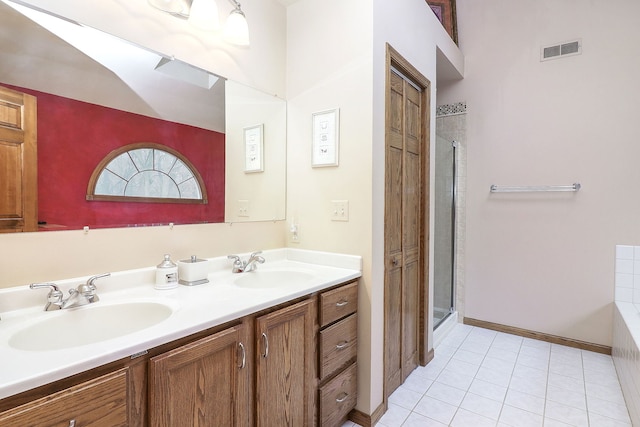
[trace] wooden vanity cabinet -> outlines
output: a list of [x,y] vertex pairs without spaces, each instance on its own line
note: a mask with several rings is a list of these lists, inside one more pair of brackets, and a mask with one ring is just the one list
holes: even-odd
[[313,426],[315,410],[315,333],[316,329],[315,316],[315,299],[311,298],[256,318],[256,374],[255,425],[259,427],[288,426]]
[[[315,363],[315,299],[309,298],[302,301],[265,314],[257,318],[250,316],[244,318],[242,324],[234,326],[150,358],[148,368],[148,418],[150,426],[255,426],[312,426],[314,418],[316,374]],[[255,375],[255,394],[251,386]]]
[[350,411],[355,408],[357,397],[357,308],[358,282],[354,281],[343,286],[319,294],[319,325],[320,329],[318,333],[318,422],[320,426],[327,427],[340,426],[346,421]]
[[128,368],[123,368],[116,371],[68,388],[47,396],[0,413],[0,426],[30,426],[65,427],[108,426],[112,427],[121,426],[129,426],[135,424],[129,419],[128,398]]
[[244,323],[223,330],[150,359],[148,371],[148,399],[149,425],[156,427],[167,426],[249,426],[251,401],[250,378],[251,366],[248,362],[247,346],[250,339],[250,328]]
[[356,403],[357,281],[241,318],[236,321],[194,334],[132,356],[0,401],[0,426],[52,426],[56,427],[117,426],[141,427],[180,426],[255,426],[262,427],[285,426],[340,426]]

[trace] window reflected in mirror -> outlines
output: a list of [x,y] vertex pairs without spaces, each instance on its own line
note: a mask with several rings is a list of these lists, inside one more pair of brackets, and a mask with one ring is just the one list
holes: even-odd
[[133,201],[167,203],[207,203],[206,194],[204,183],[197,170],[189,160],[180,153],[168,147],[152,143],[138,143],[126,146],[112,152],[100,162],[94,171],[89,182],[87,193],[87,200]]

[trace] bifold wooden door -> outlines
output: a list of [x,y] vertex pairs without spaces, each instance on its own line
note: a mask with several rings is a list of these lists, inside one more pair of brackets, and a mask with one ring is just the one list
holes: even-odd
[[428,120],[424,114],[429,93],[392,65],[391,60],[388,72],[386,105],[385,198],[385,395],[390,395],[419,364],[421,347],[425,345],[424,337],[427,283],[425,269],[426,262],[425,237],[427,226],[427,179],[428,139],[426,132]]

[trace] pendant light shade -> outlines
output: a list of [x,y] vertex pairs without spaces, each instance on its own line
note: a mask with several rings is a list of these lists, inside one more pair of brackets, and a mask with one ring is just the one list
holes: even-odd
[[190,14],[188,19],[189,23],[198,28],[210,31],[218,31],[220,27],[218,10],[218,6],[215,0],[193,0],[190,11]]
[[184,5],[183,1],[179,0],[148,0],[149,4],[154,7],[165,12],[174,13],[179,13],[183,11],[183,7]]
[[[220,31],[220,24],[217,0],[147,0],[148,4],[179,19],[187,20],[190,25],[203,30],[214,31]],[[226,21],[222,37],[225,42],[246,48],[250,45],[248,24],[244,13],[238,0],[227,0],[233,5],[233,9]]]
[[239,6],[231,12],[227,20],[224,32],[224,40],[229,43],[240,46],[249,46],[250,43],[248,25],[244,14]]

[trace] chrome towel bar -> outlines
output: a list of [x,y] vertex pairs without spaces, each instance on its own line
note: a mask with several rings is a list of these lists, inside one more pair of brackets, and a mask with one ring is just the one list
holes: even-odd
[[511,186],[491,185],[490,192],[494,193],[501,192],[575,192],[579,191],[581,187],[581,183],[575,183],[571,185],[563,185],[541,186]]

